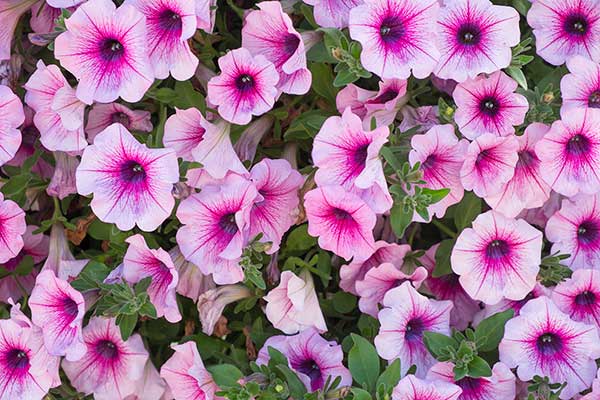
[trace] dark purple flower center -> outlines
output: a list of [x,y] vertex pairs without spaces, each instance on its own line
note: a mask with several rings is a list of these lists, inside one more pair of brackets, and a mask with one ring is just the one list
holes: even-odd
[[28,369],[29,367],[29,358],[26,351],[22,349],[17,348],[13,348],[7,352],[5,358],[8,368],[13,370]]
[[73,318],[78,314],[78,307],[76,302],[70,297],[66,296],[67,297],[64,297],[62,301],[63,311],[69,316]]
[[249,91],[253,89],[255,85],[255,82],[252,76],[244,73],[245,74],[241,74],[235,79],[235,84],[238,89],[243,92]]
[[321,371],[318,364],[312,359],[306,359],[296,365],[295,368],[298,372],[300,372],[309,377],[312,387],[318,386],[317,383],[321,381],[322,378]]
[[497,99],[491,96],[487,96],[480,101],[479,108],[480,112],[485,115],[489,117],[494,117],[499,113],[500,105]]
[[40,132],[39,131],[35,126],[36,125],[29,125],[21,129],[21,131],[23,136],[23,142],[29,145],[33,144],[34,143],[36,138],[40,136]]
[[431,154],[429,155],[428,155],[424,162],[423,161],[422,166],[426,169],[431,168],[436,164],[438,160],[438,156],[435,154]]
[[289,56],[290,56],[296,52],[299,46],[301,41],[300,40],[296,35],[292,34],[288,34],[285,38],[283,44],[283,49],[285,53]]
[[585,136],[581,134],[576,134],[567,142],[566,147],[567,152],[573,155],[577,155],[577,156],[585,154],[589,152],[590,148],[590,143],[589,139]]
[[370,101],[369,102],[369,103],[376,104],[383,104],[387,102],[392,100],[398,96],[398,91],[397,91],[393,89],[387,89],[385,92]]
[[167,9],[160,13],[158,20],[160,25],[163,30],[174,32],[178,32],[182,30],[182,23],[181,16],[173,10]]
[[587,306],[595,304],[596,300],[596,295],[592,292],[588,290],[587,290],[580,293],[576,296],[574,300],[577,305],[582,306]]
[[346,211],[339,208],[333,208],[332,212],[334,216],[337,220],[351,220],[352,218],[351,214]]
[[396,16],[387,16],[382,22],[379,29],[380,36],[382,40],[386,43],[394,43],[400,39],[401,39],[405,32],[404,24],[400,18]]
[[220,218],[219,223],[220,228],[227,233],[231,235],[233,235],[238,232],[238,227],[235,218],[235,213],[231,213],[224,215]]
[[112,360],[116,359],[119,355],[119,350],[116,344],[109,340],[100,340],[96,345],[96,350],[97,354],[107,360]]
[[501,259],[507,256],[510,252],[510,247],[508,243],[504,240],[500,239],[495,239],[488,244],[486,248],[486,256],[492,260],[496,260]]
[[589,24],[587,19],[585,15],[578,13],[574,13],[567,16],[564,20],[563,25],[564,31],[573,36],[585,36],[588,31]]
[[595,241],[600,238],[600,228],[599,224],[595,221],[591,220],[586,220],[579,224],[577,232],[577,237],[579,242],[583,244],[589,244]]
[[475,392],[479,390],[481,386],[481,379],[479,378],[466,377],[461,379],[457,382],[457,385],[463,389],[463,395],[467,394],[464,392]]
[[130,119],[128,115],[122,112],[116,112],[112,114],[110,119],[112,123],[119,123],[128,128],[130,124]]
[[481,31],[480,27],[473,23],[468,22],[461,25],[457,32],[456,37],[459,43],[466,46],[476,46],[481,40]]
[[140,163],[134,160],[128,160],[121,165],[120,171],[120,175],[123,180],[127,182],[134,183],[138,183],[143,181],[147,178],[146,172],[143,167]]
[[407,341],[416,340],[420,339],[422,335],[425,330],[425,325],[420,318],[413,318],[406,324],[405,333],[405,337]]
[[368,144],[365,144],[355,150],[354,155],[354,162],[359,166],[363,166],[365,165],[368,153]]
[[538,159],[534,152],[529,150],[525,150],[518,153],[518,165],[523,167],[524,166],[529,166],[536,163]]
[[561,351],[563,345],[562,340],[559,336],[552,332],[548,332],[539,336],[536,341],[536,346],[538,350],[544,355],[549,356],[553,355]]
[[589,95],[588,100],[588,107],[593,108],[600,108],[600,90],[596,90]]
[[107,61],[116,61],[120,59],[125,53],[125,49],[122,43],[118,40],[114,38],[105,38],[100,44],[100,53],[103,59]]

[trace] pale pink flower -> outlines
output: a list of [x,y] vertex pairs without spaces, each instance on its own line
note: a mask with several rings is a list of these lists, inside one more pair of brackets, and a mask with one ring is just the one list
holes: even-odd
[[439,124],[438,111],[438,106],[423,106],[415,108],[407,105],[401,108],[402,119],[399,126],[400,132],[405,132],[414,127],[417,127],[416,133],[424,133]]
[[153,128],[150,112],[141,110],[132,110],[125,106],[119,103],[113,103],[105,104],[97,103],[92,106],[89,112],[85,130],[90,141],[93,142],[96,135],[114,123],[119,123],[125,127],[128,131],[151,132]]
[[16,27],[22,15],[26,13],[38,0],[5,0],[0,3],[0,60],[9,60],[11,57],[11,47],[13,35]]
[[573,272],[572,277],[558,284],[552,292],[552,299],[559,309],[563,312],[569,315],[571,319],[593,325],[600,329],[600,271],[591,269],[581,269]]
[[223,285],[206,291],[197,298],[197,307],[203,333],[208,335],[212,335],[215,327],[224,310],[227,305],[251,296],[252,292],[244,285]]
[[47,195],[57,197],[61,200],[72,194],[77,193],[75,172],[79,165],[79,161],[76,157],[60,151],[57,151],[53,153],[55,160],[55,168],[50,183],[46,189]]
[[209,275],[203,274],[197,266],[185,258],[177,245],[168,252],[174,264],[179,276],[178,284],[176,289],[177,293],[196,301],[200,295],[216,287],[215,283]]
[[0,263],[4,263],[17,256],[23,247],[24,243],[23,236],[26,231],[25,213],[13,200],[5,200],[3,194],[0,192]]
[[454,384],[441,381],[436,381],[432,382],[427,380],[423,380],[418,378],[413,375],[408,375],[399,381],[392,394],[392,400],[458,400],[462,391],[460,387]]
[[5,164],[15,156],[21,144],[22,140],[21,132],[17,129],[25,120],[25,116],[23,106],[19,98],[13,93],[9,87],[0,84],[0,117],[1,122],[0,131],[0,165]]
[[576,111],[580,112],[586,108],[600,108],[600,65],[582,56],[575,56],[567,60],[567,66],[570,73],[562,77],[560,85],[562,102],[561,109],[561,115],[566,115],[572,111]]
[[304,0],[304,2],[314,6],[314,16],[316,23],[325,28],[336,28],[341,29],[348,26],[349,14],[354,7],[363,3],[363,0]]

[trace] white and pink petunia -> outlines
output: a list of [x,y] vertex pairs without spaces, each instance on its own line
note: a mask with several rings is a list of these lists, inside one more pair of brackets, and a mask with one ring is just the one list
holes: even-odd
[[558,284],[552,292],[552,299],[559,309],[566,314],[573,320],[595,325],[600,329],[600,271],[592,269],[581,269],[573,272],[572,277]]
[[114,123],[119,123],[125,127],[128,131],[135,132],[151,132],[153,128],[151,120],[151,113],[143,110],[132,110],[123,104],[117,103],[107,103],[109,104],[96,103],[91,108],[89,112],[85,129],[88,136],[89,141],[93,142],[96,135]]

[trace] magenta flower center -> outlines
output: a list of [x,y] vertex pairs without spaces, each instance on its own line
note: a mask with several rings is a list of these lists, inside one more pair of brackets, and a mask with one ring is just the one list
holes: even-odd
[[119,355],[119,350],[115,343],[109,340],[100,340],[96,346],[96,352],[102,357],[107,360],[112,360],[116,359]]
[[136,183],[143,182],[146,178],[146,172],[140,163],[134,160],[128,160],[122,164],[120,170],[120,174],[121,178],[127,182]]
[[486,253],[487,257],[493,260],[498,260],[503,258],[507,256],[510,252],[510,247],[508,243],[504,240],[500,239],[495,239],[488,244],[486,248]]
[[561,351],[563,345],[562,340],[559,336],[552,332],[548,332],[539,336],[536,341],[536,346],[539,351],[544,355],[549,356],[553,355]]
[[307,376],[308,376],[311,382],[311,388],[319,388],[320,384],[322,378],[321,371],[318,364],[312,359],[306,359],[297,364],[293,366],[295,370],[302,373]]
[[420,318],[412,318],[407,324],[405,330],[405,339],[411,341],[420,339],[422,335],[425,330],[425,325]]
[[182,23],[181,16],[173,10],[167,9],[160,13],[159,20],[160,27],[166,31],[173,31],[177,32],[182,30]]
[[130,119],[128,115],[122,112],[116,112],[112,114],[110,118],[112,123],[119,123],[126,127],[129,127],[130,123]]
[[584,244],[588,244],[592,243],[600,237],[600,227],[595,221],[591,220],[587,220],[580,223],[577,231],[577,235],[578,241]]
[[23,370],[29,368],[29,358],[26,351],[18,348],[13,348],[6,353],[5,357],[5,361],[8,368],[14,370]]
[[527,150],[525,150],[518,153],[518,162],[517,166],[520,167],[525,167],[530,166],[534,164],[538,161],[538,159],[534,152]]
[[596,90],[589,95],[588,100],[588,106],[591,108],[600,108],[600,90]]
[[379,32],[382,40],[386,43],[394,43],[401,39],[404,34],[405,30],[404,25],[402,21],[399,17],[395,16],[389,16],[384,18],[380,26]]
[[469,22],[461,25],[457,32],[456,37],[458,42],[466,46],[476,46],[481,40],[481,31],[480,27],[475,24]]
[[578,37],[585,36],[588,31],[588,27],[589,25],[586,17],[579,13],[574,13],[569,15],[564,19],[563,26],[564,31],[568,34],[572,36]]
[[587,290],[580,293],[576,296],[574,300],[577,305],[582,306],[589,306],[595,304],[596,300],[596,295],[592,292],[588,290]]
[[387,102],[392,100],[398,96],[398,92],[396,90],[392,89],[387,89],[385,92],[373,99],[369,101],[369,103],[376,104],[383,104]]
[[250,74],[243,73],[238,76],[235,81],[236,86],[240,91],[245,92],[249,91],[253,89],[255,85],[255,82],[252,76],[248,75]]
[[481,386],[481,382],[482,380],[478,378],[466,377],[461,379],[456,383],[462,390],[463,388],[463,396],[467,393],[471,393],[478,392]]
[[422,167],[426,169],[432,168],[437,162],[438,158],[439,157],[435,154],[430,154],[430,156],[429,154],[423,163],[422,162]]
[[354,155],[354,160],[357,165],[360,166],[364,167],[367,158],[368,152],[368,144],[366,144],[356,149]]
[[567,152],[573,155],[582,155],[588,153],[590,149],[590,143],[589,139],[585,136],[581,134],[575,134],[567,143],[566,148]]
[[63,310],[66,314],[74,319],[77,315],[78,313],[78,307],[76,302],[71,298],[67,296],[62,299]]
[[125,50],[123,44],[118,40],[114,38],[105,38],[100,44],[100,54],[104,60],[112,62],[121,59],[124,54]]
[[235,213],[231,213],[224,215],[220,218],[219,223],[220,228],[227,233],[231,235],[237,233],[238,229],[238,227],[235,218]]
[[480,112],[485,115],[489,117],[495,117],[499,111],[500,105],[497,99],[491,96],[487,96],[480,101],[479,108]]
[[337,220],[343,220],[341,221],[351,220],[352,218],[351,214],[346,211],[339,208],[333,208],[332,212],[334,216]]
[[283,49],[285,53],[289,56],[290,56],[295,53],[298,48],[300,44],[300,40],[296,35],[292,34],[288,34],[285,38],[283,44]]

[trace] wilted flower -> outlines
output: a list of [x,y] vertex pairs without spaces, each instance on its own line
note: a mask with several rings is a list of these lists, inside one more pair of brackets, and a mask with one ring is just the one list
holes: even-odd
[[221,316],[225,307],[229,304],[251,296],[251,292],[245,285],[224,285],[202,292],[197,300],[197,305],[200,321],[202,325],[202,331],[208,335],[212,335],[216,324]]
[[55,163],[55,168],[50,182],[45,191],[51,196],[57,197],[61,200],[72,194],[77,193],[75,172],[79,165],[79,161],[76,157],[60,151],[54,152]]
[[415,108],[407,105],[401,108],[402,120],[399,126],[400,132],[405,132],[414,127],[417,127],[417,133],[424,133],[439,123],[438,114],[438,106],[423,106]]
[[272,115],[264,115],[251,123],[244,131],[235,143],[234,148],[237,154],[242,161],[253,161],[255,157],[257,148],[264,135],[268,133],[273,126],[275,119]]
[[185,258],[177,245],[168,252],[173,262],[179,276],[178,284],[176,289],[177,293],[196,301],[200,295],[216,287],[216,286],[211,276],[203,274],[197,266]]

